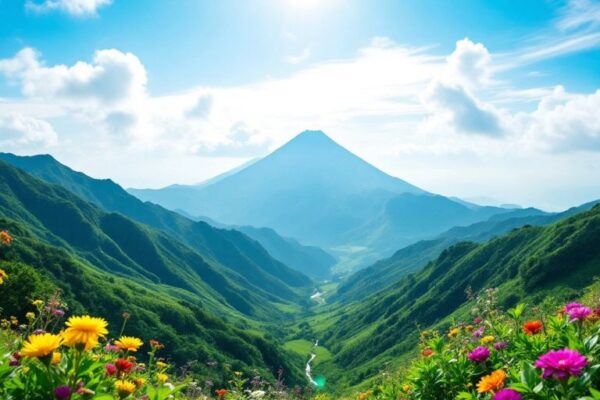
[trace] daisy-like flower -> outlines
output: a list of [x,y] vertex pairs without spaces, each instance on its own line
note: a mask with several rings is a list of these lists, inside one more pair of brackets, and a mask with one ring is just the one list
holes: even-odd
[[448,334],[448,338],[449,336],[450,338],[458,336],[460,332],[460,328],[456,327],[456,328],[451,329]]
[[133,367],[134,365],[131,361],[124,359],[120,358],[116,360],[114,364],[118,371],[122,373],[126,373],[130,371]]
[[535,321],[529,321],[525,323],[524,323],[522,328],[524,332],[528,335],[534,335],[539,333],[542,332],[543,328],[543,324],[542,322],[538,320],[533,320]]
[[5,246],[9,246],[12,243],[13,239],[11,235],[5,230],[1,231],[0,232],[0,243]]
[[58,348],[59,348],[62,342],[62,338],[58,335],[46,333],[38,335],[30,335],[19,353],[23,356],[33,358],[35,357],[42,358],[49,356]]
[[136,351],[143,345],[143,341],[138,338],[134,337],[126,336],[121,336],[115,343],[115,345],[119,347],[121,350],[134,352]]
[[8,278],[8,274],[2,269],[0,269],[0,284],[3,284],[6,279]]
[[490,350],[486,347],[481,346],[476,348],[469,353],[468,358],[472,361],[479,363],[485,362],[490,356],[491,355]]
[[522,400],[522,397],[520,393],[512,389],[503,389],[499,391],[494,395],[493,400]]
[[494,336],[488,335],[481,338],[480,342],[485,345],[486,344],[494,342],[495,338]]
[[156,375],[156,379],[160,382],[166,382],[168,379],[168,375],[163,373],[157,373]]
[[592,314],[592,309],[581,304],[577,303],[570,303],[565,306],[564,311],[569,317],[570,321],[582,321]]
[[127,380],[116,380],[114,385],[120,398],[124,398],[128,396],[136,390],[136,386],[134,383]]
[[505,371],[501,370],[496,370],[490,374],[482,377],[477,386],[478,393],[495,392],[501,389],[504,385],[505,380],[507,375]]
[[559,380],[567,379],[571,376],[579,376],[588,363],[587,359],[576,350],[566,349],[551,351],[539,357],[535,364],[534,364],[536,368],[540,368],[544,370],[542,376],[545,379],[552,377]]
[[98,345],[98,341],[100,337],[104,337],[108,332],[107,327],[108,323],[103,318],[93,317],[86,315],[84,316],[74,316],[69,318],[65,324],[67,328],[62,334],[65,344],[71,346],[84,345],[86,350],[90,350]]

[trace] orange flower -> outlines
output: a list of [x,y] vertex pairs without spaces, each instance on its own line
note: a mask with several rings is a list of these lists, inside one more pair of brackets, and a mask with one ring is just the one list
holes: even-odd
[[477,386],[478,393],[495,392],[502,388],[507,375],[505,371],[501,370],[497,370],[486,376],[482,377]]
[[215,394],[220,398],[218,399],[222,399],[228,394],[228,390],[224,389],[219,389],[215,391]]
[[423,350],[421,354],[425,357],[431,357],[429,356],[433,355],[433,350],[431,348],[427,348]]
[[541,321],[537,320],[533,320],[535,321],[529,321],[524,324],[523,325],[523,331],[528,335],[532,335],[540,333],[543,329],[543,325]]
[[10,245],[13,240],[12,236],[5,230],[1,231],[0,232],[0,242],[1,244],[6,246]]

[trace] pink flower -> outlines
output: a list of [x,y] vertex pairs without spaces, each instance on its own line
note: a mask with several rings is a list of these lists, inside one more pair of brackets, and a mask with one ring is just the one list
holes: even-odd
[[576,376],[580,375],[582,371],[588,364],[587,359],[578,352],[579,351],[568,349],[563,349],[561,350],[551,351],[539,357],[534,367],[544,369],[542,377],[546,379],[552,376],[558,380],[566,379],[571,376]]
[[493,400],[522,400],[522,396],[516,391],[512,389],[502,389],[496,393],[492,399]]
[[115,365],[111,363],[107,363],[105,366],[105,369],[108,376],[113,376],[116,372],[117,369]]
[[479,363],[484,362],[489,358],[491,354],[489,349],[486,347],[481,346],[474,349],[474,350],[469,353],[468,358],[472,361]]
[[113,344],[107,343],[105,346],[105,350],[107,351],[118,352],[120,350],[119,347]]
[[501,350],[507,348],[508,346],[508,342],[504,341],[502,341],[494,343],[493,347],[497,350]]
[[577,321],[575,320],[581,321],[586,319],[593,312],[591,308],[582,305],[578,303],[569,303],[564,307],[564,312],[569,315],[570,321]]
[[472,335],[476,338],[480,338],[483,334],[485,331],[485,327],[482,326],[475,330]]

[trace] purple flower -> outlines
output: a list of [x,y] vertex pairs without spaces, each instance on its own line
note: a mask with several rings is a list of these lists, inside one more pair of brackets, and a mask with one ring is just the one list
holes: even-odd
[[487,347],[479,346],[473,350],[469,353],[468,358],[472,361],[479,363],[484,362],[489,358],[491,354],[489,349]]
[[119,352],[118,351],[120,350],[119,347],[113,344],[107,343],[105,346],[105,351]]
[[588,365],[588,360],[577,351],[569,349],[563,349],[561,350],[551,351],[539,357],[534,367],[544,369],[542,377],[546,379],[552,376],[559,380],[566,379],[571,376],[577,376],[581,374],[582,370]]
[[52,314],[56,316],[63,317],[65,315],[65,311],[61,309],[54,309],[52,312]]
[[522,396],[516,391],[512,389],[502,389],[496,393],[492,399],[493,400],[522,400]]
[[483,325],[476,330],[472,334],[474,338],[480,338],[483,334],[485,332],[485,328]]
[[497,350],[501,350],[507,348],[508,346],[508,342],[504,341],[502,341],[494,343],[493,347]]
[[64,385],[62,386],[58,386],[54,391],[54,395],[56,399],[61,400],[65,400],[69,398],[71,394],[71,390],[68,386]]
[[584,320],[593,312],[591,308],[582,305],[578,303],[569,303],[564,307],[564,312],[569,315],[570,321],[580,321]]

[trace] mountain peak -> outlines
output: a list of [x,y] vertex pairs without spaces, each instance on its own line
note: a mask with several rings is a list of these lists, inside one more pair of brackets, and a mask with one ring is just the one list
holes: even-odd
[[288,146],[290,144],[298,145],[297,144],[313,145],[334,144],[339,146],[335,141],[328,136],[321,130],[305,130],[296,136],[288,142]]

